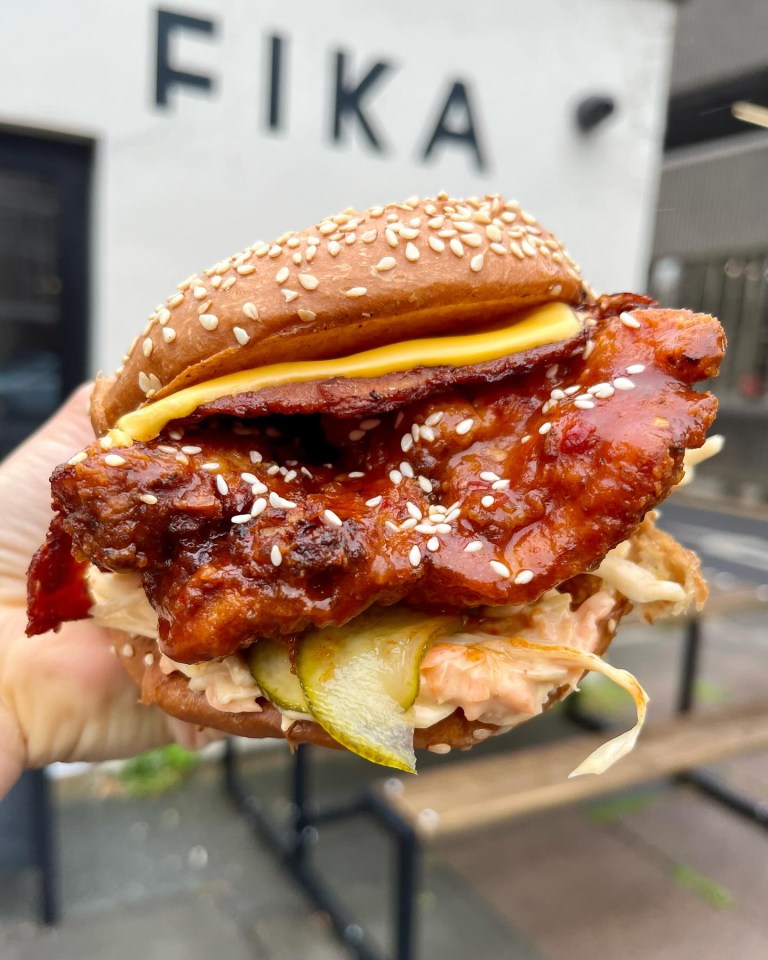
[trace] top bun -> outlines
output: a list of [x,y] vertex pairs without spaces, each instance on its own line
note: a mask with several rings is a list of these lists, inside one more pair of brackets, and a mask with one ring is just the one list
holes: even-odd
[[523,308],[554,300],[577,304],[585,297],[579,270],[556,237],[540,226],[518,203],[496,195],[457,201],[443,192],[433,199],[413,197],[404,202],[358,211],[350,208],[301,232],[286,232],[271,244],[261,241],[189,278],[152,315],[113,379],[98,378],[94,391],[91,416],[98,433],[112,427],[120,417],[147,402],[228,373],[283,361],[339,357],[393,342],[455,331],[467,332]]

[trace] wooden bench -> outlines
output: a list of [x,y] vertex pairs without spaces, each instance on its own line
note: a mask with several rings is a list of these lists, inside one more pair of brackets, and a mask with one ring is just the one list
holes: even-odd
[[768,747],[768,702],[694,716],[689,714],[644,729],[634,750],[601,776],[587,775],[568,780],[568,773],[607,737],[606,733],[582,735],[551,744],[435,768],[417,777],[386,782],[383,786],[388,803],[412,825],[422,839],[479,828],[544,810],[584,800],[659,778],[666,777],[730,757]]

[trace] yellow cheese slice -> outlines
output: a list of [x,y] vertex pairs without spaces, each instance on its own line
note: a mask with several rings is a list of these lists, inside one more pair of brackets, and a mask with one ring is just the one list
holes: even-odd
[[466,335],[429,338],[394,343],[337,359],[285,362],[237,372],[185,388],[123,416],[110,434],[116,445],[127,445],[131,440],[148,441],[158,436],[168,422],[190,416],[198,407],[224,397],[255,391],[276,385],[334,378],[373,378],[390,373],[406,371],[416,367],[465,366],[477,364],[540,346],[571,339],[583,331],[583,323],[571,307],[561,302],[554,302],[520,313],[517,321],[509,326]]

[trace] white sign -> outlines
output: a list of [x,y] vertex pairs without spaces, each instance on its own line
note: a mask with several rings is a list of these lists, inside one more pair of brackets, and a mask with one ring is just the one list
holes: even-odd
[[[606,291],[643,287],[653,218],[675,10],[670,0],[539,0],[535,3],[391,0],[379,5],[341,0],[278,2],[274,0],[175,0],[173,5],[135,0],[42,0],[34,4],[5,4],[0,19],[5,50],[0,61],[0,122],[92,136],[98,141],[95,193],[94,291],[95,365],[112,368],[149,311],[185,276],[258,239],[305,226],[350,205],[363,207],[445,189],[457,196],[497,191],[516,198],[561,236],[593,285]],[[580,132],[574,120],[577,104],[594,94],[614,99],[616,111],[589,133]]]

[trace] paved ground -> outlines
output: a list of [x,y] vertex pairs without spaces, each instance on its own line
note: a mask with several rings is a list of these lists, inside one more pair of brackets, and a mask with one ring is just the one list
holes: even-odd
[[[620,957],[624,960],[713,960],[725,957],[760,960],[768,955],[768,838],[765,832],[683,786],[652,784],[634,792],[442,842],[429,852],[421,899],[423,960],[476,957],[518,960],[575,960]],[[298,892],[260,848],[222,795],[216,766],[202,765],[183,787],[156,797],[133,799],[116,793],[114,780],[100,769],[60,786],[59,814],[64,920],[56,931],[42,931],[33,923],[33,877],[0,877],[0,956],[5,960],[135,960],[208,960],[332,960],[346,956],[330,936],[322,917],[310,913]],[[383,941],[390,898],[390,852],[383,838],[363,820],[323,829],[316,855],[359,921]],[[766,615],[755,610],[708,622],[699,691],[700,709],[765,696]],[[652,715],[659,718],[674,709],[676,669],[681,655],[680,629],[632,627],[615,647],[613,661],[634,671],[652,694]],[[328,753],[319,758],[314,777],[319,795],[338,798],[353,793],[374,770],[357,759]],[[249,782],[279,816],[286,808],[280,796],[287,761],[282,748],[249,755],[246,761]],[[768,803],[768,754],[732,761],[719,769],[729,780]],[[556,714],[482,748],[501,751],[568,732]],[[626,704],[601,681],[586,686],[590,706],[619,718]],[[425,757],[425,764],[472,761],[472,753],[453,758]]]

